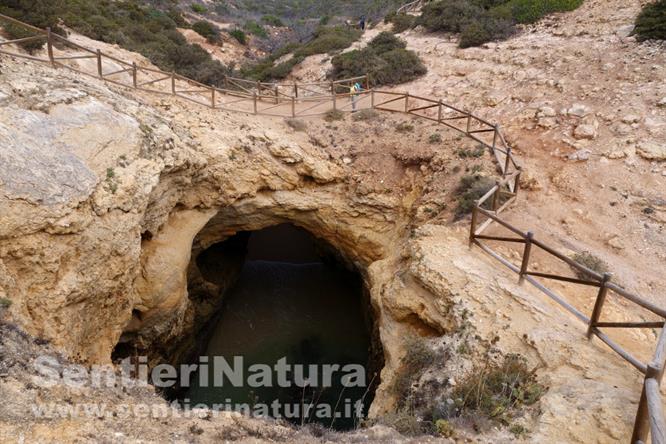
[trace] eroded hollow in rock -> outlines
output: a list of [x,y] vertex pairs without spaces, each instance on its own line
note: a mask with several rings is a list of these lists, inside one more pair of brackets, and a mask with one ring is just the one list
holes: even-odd
[[[191,405],[204,404],[212,408],[245,409],[261,415],[285,417],[295,423],[317,422],[340,429],[352,428],[361,418],[355,418],[356,401],[362,401],[365,415],[374,395],[383,361],[367,289],[361,273],[330,245],[292,224],[281,224],[251,232],[240,232],[193,254],[188,275],[188,296],[201,304],[209,304],[216,313],[202,330],[196,345],[196,359],[209,362],[208,375],[193,375],[190,387],[179,391],[176,396]],[[234,370],[226,373],[233,376],[219,379],[224,365],[219,357]],[[231,381],[242,366],[241,386]],[[336,411],[342,415],[333,421]]]

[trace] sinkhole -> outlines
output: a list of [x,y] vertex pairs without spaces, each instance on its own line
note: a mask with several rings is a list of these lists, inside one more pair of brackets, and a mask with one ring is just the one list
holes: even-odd
[[186,389],[180,389],[175,398],[191,405],[202,404],[215,409],[242,411],[259,416],[280,417],[296,424],[315,422],[340,430],[354,427],[366,415],[378,383],[383,357],[369,297],[362,275],[345,257],[328,243],[292,224],[281,224],[250,232],[239,232],[225,240],[193,253],[188,282],[190,298],[210,298],[210,292],[221,302],[215,315],[200,335],[198,358],[209,364],[203,375],[201,365]]

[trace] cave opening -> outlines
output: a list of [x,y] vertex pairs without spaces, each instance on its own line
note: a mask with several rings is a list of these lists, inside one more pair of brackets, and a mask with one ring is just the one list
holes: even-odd
[[204,372],[201,365],[187,388],[181,388],[175,398],[188,405],[204,405],[214,409],[243,411],[258,416],[280,417],[298,425],[314,422],[340,430],[353,428],[366,416],[378,383],[383,357],[368,292],[361,273],[347,258],[328,243],[292,224],[281,224],[249,232],[238,232],[225,240],[194,250],[188,276],[189,298],[221,301],[212,319],[199,335],[197,360],[208,364]]

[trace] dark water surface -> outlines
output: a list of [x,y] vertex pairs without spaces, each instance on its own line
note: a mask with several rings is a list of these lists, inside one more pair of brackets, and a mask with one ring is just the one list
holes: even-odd
[[[343,415],[334,421],[334,428],[352,427],[355,420],[345,417],[351,411],[343,406],[365,397],[366,408],[370,400],[365,387],[342,387],[339,379],[345,372],[334,372],[333,387],[321,387],[321,364],[359,364],[366,367],[370,344],[369,331],[363,314],[361,281],[358,275],[338,267],[318,262],[303,263],[316,257],[314,250],[279,248],[288,253],[287,262],[252,259],[258,257],[274,259],[271,255],[270,243],[253,233],[248,246],[248,260],[244,265],[238,282],[225,297],[223,313],[208,344],[206,352],[212,364],[214,356],[222,356],[232,365],[234,356],[244,357],[245,377],[254,373],[246,371],[252,364],[266,364],[273,368],[280,358],[286,358],[288,364],[319,365],[319,387],[278,387],[275,372],[272,387],[231,387],[225,378],[223,387],[213,387],[213,373],[221,370],[210,368],[208,387],[200,387],[198,376],[193,378],[192,386],[183,397],[189,399],[191,404],[203,403],[211,407],[215,404],[270,404],[276,399],[281,404],[326,404]],[[316,419],[311,411],[308,420],[331,426],[332,419]],[[302,409],[291,421],[300,423],[304,415]],[[284,241],[287,237],[273,236],[273,242]],[[282,409],[281,414],[289,413]]]

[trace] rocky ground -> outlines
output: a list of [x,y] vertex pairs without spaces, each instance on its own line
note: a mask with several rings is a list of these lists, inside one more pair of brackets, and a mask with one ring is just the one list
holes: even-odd
[[[0,435],[3,441],[150,441],[207,442],[218,440],[321,442],[409,442],[384,425],[344,435],[296,430],[286,425],[229,416],[207,419],[37,419],[29,410],[32,404],[64,400],[75,403],[113,399],[115,403],[164,403],[151,389],[70,392],[33,386],[30,362],[37,354],[59,352],[63,361],[108,362],[111,350],[124,333],[158,345],[184,334],[207,310],[186,300],[186,275],[163,271],[187,268],[193,237],[218,213],[227,221],[213,236],[220,239],[237,229],[251,229],[290,219],[327,240],[363,270],[376,307],[387,365],[381,379],[389,382],[399,367],[407,333],[419,330],[433,349],[459,350],[463,340],[471,350],[428,370],[420,383],[433,379],[449,390],[488,352],[523,354],[548,389],[536,407],[516,413],[515,422],[529,432],[518,437],[493,422],[476,431],[471,424],[453,423],[460,441],[615,442],[629,437],[640,389],[640,376],[598,341],[586,341],[583,327],[530,287],[518,287],[514,276],[477,250],[466,247],[467,221],[453,222],[454,191],[463,173],[474,170],[491,176],[493,167],[488,158],[462,160],[455,151],[473,145],[427,123],[381,114],[366,121],[310,119],[296,124],[277,118],[253,117],[214,111],[167,97],[136,94],[61,70],[4,58],[0,67],[0,136],[6,149],[0,151],[0,296],[14,302],[4,316],[0,341],[0,390],[6,402],[0,411]],[[663,47],[637,43],[626,34],[641,2],[588,2],[576,12],[553,17],[509,41],[461,51],[446,37],[410,31],[403,36],[428,64],[429,75],[401,88],[460,104],[502,124],[527,172],[525,191],[506,217],[566,252],[591,250],[608,262],[620,283],[660,303],[666,284],[659,274],[666,262],[663,149],[666,133]],[[650,332],[627,335],[623,342],[645,357],[654,339]],[[304,80],[318,78],[328,62],[311,58],[295,74]],[[379,391],[374,413],[380,416],[392,403],[388,382]],[[588,295],[563,286],[560,290],[583,307],[591,304]],[[613,316],[634,316],[626,305],[611,305]],[[115,55],[146,62],[117,48],[103,48]],[[407,120],[414,128],[401,132],[396,128]],[[430,143],[433,132],[441,134],[441,142]],[[541,270],[553,265],[539,258]]]

